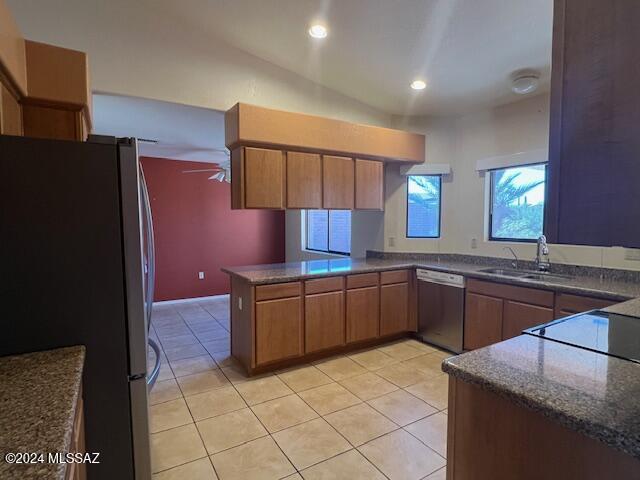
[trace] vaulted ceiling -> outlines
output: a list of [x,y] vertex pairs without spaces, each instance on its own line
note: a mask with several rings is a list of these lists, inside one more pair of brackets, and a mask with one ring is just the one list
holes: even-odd
[[[552,0],[198,0],[74,1],[8,0],[10,8],[15,11],[18,22],[29,37],[82,49],[84,39],[90,54],[92,48],[100,53],[97,60],[103,64],[97,75],[106,71],[108,58],[128,55],[127,42],[136,27],[145,33],[134,40],[143,43],[149,58],[139,57],[140,62],[150,61],[145,69],[156,68],[158,74],[179,78],[169,65],[153,60],[165,46],[161,40],[170,35],[180,40],[182,49],[190,48],[206,55],[207,45],[226,44],[384,112],[392,114],[453,114],[509,102],[519,99],[509,89],[509,76],[512,71],[523,68],[536,68],[542,72],[543,88],[547,88],[550,68],[552,17]],[[320,41],[310,38],[306,30],[312,22],[323,22],[329,29],[329,37]],[[411,90],[408,85],[417,77],[426,79],[428,87],[419,93]],[[114,60],[112,69],[119,69],[120,62]],[[124,78],[128,71],[117,71]],[[176,31],[168,32],[173,23]]]

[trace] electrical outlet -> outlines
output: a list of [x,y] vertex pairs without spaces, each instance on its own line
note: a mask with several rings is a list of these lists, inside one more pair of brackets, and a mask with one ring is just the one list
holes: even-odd
[[199,280],[203,280],[205,277],[205,273],[203,272],[198,272],[198,278]]
[[624,252],[624,256],[625,260],[634,261],[640,261],[640,249],[637,249],[625,248]]
[[477,238],[473,237],[472,239],[471,237],[471,249],[477,249]]
[[388,237],[388,246],[390,247],[394,247],[395,245],[395,237]]

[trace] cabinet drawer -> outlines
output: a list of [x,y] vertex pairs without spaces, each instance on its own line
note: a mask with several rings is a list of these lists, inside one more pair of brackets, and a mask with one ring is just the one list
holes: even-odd
[[554,305],[554,293],[550,291],[539,289],[522,287],[498,283],[483,281],[472,279],[468,279],[467,284],[467,292],[507,299],[529,304],[552,308]]
[[366,287],[373,286],[378,286],[378,273],[368,273],[364,274],[360,274],[352,275],[347,276],[347,289]]
[[554,316],[554,311],[550,308],[520,303],[505,299],[503,313],[502,338],[504,340],[520,335],[523,330],[552,321]]
[[380,284],[383,285],[389,284],[398,283],[408,282],[409,278],[409,270],[395,270],[393,271],[384,271],[380,273]]
[[335,291],[342,290],[344,282],[343,277],[333,277],[310,280],[305,281],[305,294],[315,294]]
[[301,286],[300,282],[291,282],[285,283],[255,286],[255,300],[260,301],[299,296],[301,295]]
[[261,365],[302,355],[302,306],[300,297],[282,299],[260,302],[256,303],[255,323],[256,365]]
[[555,303],[556,317],[559,318],[566,316],[591,310],[605,308],[617,302],[608,300],[593,298],[568,294],[558,293],[555,298]]

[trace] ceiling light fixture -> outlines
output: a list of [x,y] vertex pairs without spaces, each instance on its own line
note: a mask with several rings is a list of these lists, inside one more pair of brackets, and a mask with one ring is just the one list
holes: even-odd
[[417,90],[422,90],[426,88],[426,82],[422,80],[414,80],[410,85],[412,89]]
[[308,32],[310,36],[314,38],[321,39],[327,37],[328,33],[326,27],[320,24],[314,24],[309,28]]
[[524,95],[532,93],[537,90],[540,82],[540,74],[538,71],[530,69],[517,70],[511,74],[511,88],[513,92],[520,95]]

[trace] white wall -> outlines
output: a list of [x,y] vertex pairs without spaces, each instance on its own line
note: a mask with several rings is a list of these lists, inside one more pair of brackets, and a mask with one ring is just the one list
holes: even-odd
[[117,0],[7,0],[9,8],[26,38],[88,52],[93,91],[148,98],[221,110],[226,110],[239,101],[280,109],[320,115],[356,122],[385,126],[389,126],[390,116],[360,102],[331,90],[225,43],[209,32],[200,30],[163,11],[161,1],[149,9],[149,2]]
[[[548,150],[549,97],[544,94],[515,103],[454,118],[393,118],[392,125],[397,128],[406,128],[427,134],[426,158],[428,163],[451,163],[453,175],[443,178],[442,195],[442,230],[440,239],[407,239],[405,234],[406,228],[406,177],[401,176],[397,167],[390,165],[386,168],[385,251],[459,253],[509,257],[504,246],[511,246],[521,258],[531,259],[535,258],[535,245],[518,243],[492,242],[486,240],[486,204],[488,196],[485,175],[475,170],[477,159],[540,149]],[[550,258],[552,262],[619,268],[640,269],[640,262],[625,260],[625,249],[558,245],[552,245]],[[471,248],[472,238],[477,239],[477,248]]]

